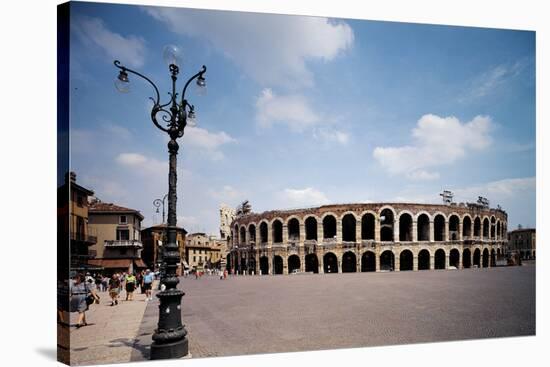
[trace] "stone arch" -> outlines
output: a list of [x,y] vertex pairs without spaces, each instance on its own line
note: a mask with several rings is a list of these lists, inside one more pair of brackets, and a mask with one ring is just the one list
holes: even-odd
[[308,240],[318,240],[317,235],[317,229],[318,221],[316,217],[314,216],[307,216],[305,220],[305,227],[306,235],[305,239]]
[[394,253],[390,250],[386,250],[381,253],[380,258],[380,270],[394,271],[395,267],[395,258]]
[[318,273],[319,271],[319,265],[317,256],[314,252],[305,256],[305,271],[308,272]]
[[434,260],[434,268],[437,269],[446,269],[446,254],[444,250],[445,249],[440,248],[435,251]]
[[268,275],[269,273],[269,261],[267,256],[264,256],[260,257],[260,269],[261,275]]
[[429,270],[430,268],[430,263],[431,257],[430,253],[427,249],[423,249],[419,251],[418,256],[418,270]]
[[338,273],[338,263],[337,258],[335,254],[331,252],[328,252],[323,256],[324,273]]
[[331,239],[336,238],[337,232],[337,225],[336,216],[332,214],[328,214],[324,215],[322,220],[323,230],[323,238],[326,239]]
[[406,211],[402,211],[399,216],[399,241],[413,241],[413,218],[412,213]]
[[255,223],[250,223],[248,226],[248,234],[249,242],[252,243],[256,243],[256,227]]
[[460,252],[457,248],[453,248],[450,250],[449,259],[449,265],[458,269],[459,269],[460,265]]
[[481,220],[479,216],[476,216],[474,220],[474,237],[481,237]]
[[239,228],[238,224],[235,224],[233,234],[234,241],[234,245],[236,245],[240,243],[239,232]]
[[413,254],[410,250],[406,249],[401,251],[400,256],[400,271],[408,271],[413,270]]
[[261,221],[260,226],[260,242],[263,243],[267,243],[268,241],[268,223],[265,221]]
[[434,241],[444,241],[445,239],[445,221],[446,223],[445,216],[441,213],[439,213],[434,216]]
[[489,224],[490,226],[489,220],[486,216],[483,220],[482,224],[483,232],[483,239],[488,239],[489,237]]
[[463,250],[463,268],[470,268],[472,265],[472,257],[470,249],[467,248]]
[[357,270],[357,261],[355,253],[351,251],[348,251],[343,254],[342,259],[342,272],[345,273],[352,272],[356,272]]
[[240,229],[240,242],[241,244],[245,244],[247,243],[246,238],[246,228],[243,224]]
[[271,225],[272,227],[272,239],[273,243],[282,243],[283,241],[283,221],[278,218],[273,220]]
[[395,211],[390,207],[384,207],[380,212],[380,241],[394,241],[394,235],[395,215]]
[[370,251],[365,251],[362,256],[361,261],[361,272],[372,272],[376,271],[376,256],[374,252]]
[[273,259],[273,268],[274,274],[283,274],[283,258],[279,255],[275,255]]
[[361,217],[361,239],[366,240],[374,240],[375,238],[375,222],[376,214],[373,212],[365,212]]
[[496,238],[496,220],[495,216],[493,216],[491,217],[490,230],[490,238],[491,240],[495,240]]
[[300,268],[301,264],[300,265],[300,260],[299,256],[294,254],[295,255],[290,255],[288,258],[288,272],[291,273],[295,270],[297,269],[299,272]]
[[430,239],[430,218],[429,214],[422,212],[424,213],[419,213],[417,216],[417,237],[418,241],[429,241]]
[[485,248],[482,253],[482,266],[485,268],[489,266],[489,252],[487,248]]
[[495,267],[496,265],[496,253],[495,249],[491,249],[490,254],[490,265],[491,267]]
[[480,258],[481,256],[481,252],[479,248],[475,248],[473,255],[473,265],[479,267],[481,266]]
[[460,226],[460,221],[459,217],[456,213],[452,213],[449,217],[449,236],[448,240],[451,241],[458,241],[460,237],[460,230],[459,232]]
[[300,240],[300,222],[298,218],[294,217],[291,217],[287,219],[288,241],[291,242],[296,242]]
[[501,224],[500,220],[498,220],[496,224],[496,239],[498,240],[502,239]]
[[463,222],[462,227],[462,231],[463,239],[467,239],[471,237],[472,235],[472,221],[470,216],[468,215],[464,215],[462,222]]
[[355,215],[352,213],[347,213],[342,216],[342,241],[349,242],[355,242],[356,240],[356,223],[357,221]]

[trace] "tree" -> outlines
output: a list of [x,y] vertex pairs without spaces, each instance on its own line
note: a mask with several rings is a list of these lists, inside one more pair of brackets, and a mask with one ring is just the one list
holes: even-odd
[[242,216],[248,214],[252,211],[251,205],[250,205],[248,200],[244,200],[236,209],[236,215],[238,216]]

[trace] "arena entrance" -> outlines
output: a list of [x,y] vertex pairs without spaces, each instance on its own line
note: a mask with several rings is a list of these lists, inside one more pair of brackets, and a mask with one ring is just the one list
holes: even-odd
[[319,272],[319,268],[318,259],[316,254],[307,254],[305,258],[305,271],[308,272],[318,273]]
[[474,251],[473,258],[473,265],[479,267],[480,267],[480,254],[481,254],[479,249],[475,249]]
[[330,252],[326,254],[325,254],[323,258],[324,268],[324,273],[338,273],[338,266],[337,259],[336,255]]
[[449,265],[459,269],[460,261],[460,255],[459,250],[455,249],[450,250]]
[[388,250],[385,250],[380,256],[380,270],[382,271],[386,270],[387,271],[393,271],[395,267],[394,260],[394,255],[392,251]]
[[468,249],[464,249],[463,254],[463,268],[470,268],[471,266],[471,251]]
[[418,270],[429,270],[430,268],[430,254],[428,250],[424,249],[419,252],[418,257]]
[[413,255],[411,251],[409,250],[402,250],[400,254],[400,271],[412,271],[413,269]]
[[251,275],[256,271],[256,262],[254,258],[252,258],[249,260],[248,267],[248,274]]
[[484,268],[488,267],[489,265],[489,253],[488,249],[484,249],[483,252],[482,264]]
[[261,275],[268,275],[269,273],[269,262],[267,257],[266,256],[262,256],[260,259],[260,267]]
[[273,263],[274,262],[273,266],[274,270],[274,274],[283,274],[283,260],[281,256],[276,256],[275,255]]
[[298,255],[291,255],[288,259],[288,269],[289,273],[291,273],[295,270],[300,271],[300,257],[299,259]]
[[376,271],[376,264],[375,255],[374,253],[370,251],[366,251],[362,256],[361,263],[361,272],[372,272]]
[[444,250],[442,249],[438,249],[435,253],[434,264],[434,268],[437,269],[445,269],[446,267],[446,255]]
[[349,251],[343,254],[342,263],[342,272],[344,273],[355,272],[357,271],[356,256],[353,252]]

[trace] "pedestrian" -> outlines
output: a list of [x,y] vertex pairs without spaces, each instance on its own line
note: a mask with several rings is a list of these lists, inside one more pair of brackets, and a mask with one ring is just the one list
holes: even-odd
[[111,306],[118,305],[118,299],[120,291],[120,278],[118,274],[114,273],[110,280],[109,285],[109,294],[111,298],[112,302],[111,301]]
[[145,302],[146,301],[152,301],[152,285],[154,277],[154,274],[149,270],[151,269],[147,269],[144,276],[143,277],[143,284],[142,288],[144,289],[146,296]]
[[136,285],[136,278],[134,274],[130,274],[126,276],[126,283],[125,287],[126,291],[126,300],[129,301],[133,301],[133,293],[135,289]]
[[96,274],[95,279],[95,283],[97,291],[101,292],[105,291],[104,290],[102,286],[102,278],[101,274]]
[[70,292],[70,296],[71,312],[78,312],[77,328],[88,325],[87,322],[85,312],[89,309],[89,305],[94,302],[99,302],[99,298],[95,292],[95,290],[89,287],[89,283],[85,281],[85,277],[82,273],[75,275],[71,288]]

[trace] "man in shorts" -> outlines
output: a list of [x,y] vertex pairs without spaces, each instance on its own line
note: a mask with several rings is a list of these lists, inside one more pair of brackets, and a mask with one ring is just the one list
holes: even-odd
[[146,295],[146,301],[151,301],[152,299],[152,285],[154,277],[153,273],[148,269],[147,269],[143,277],[143,290],[145,291]]

